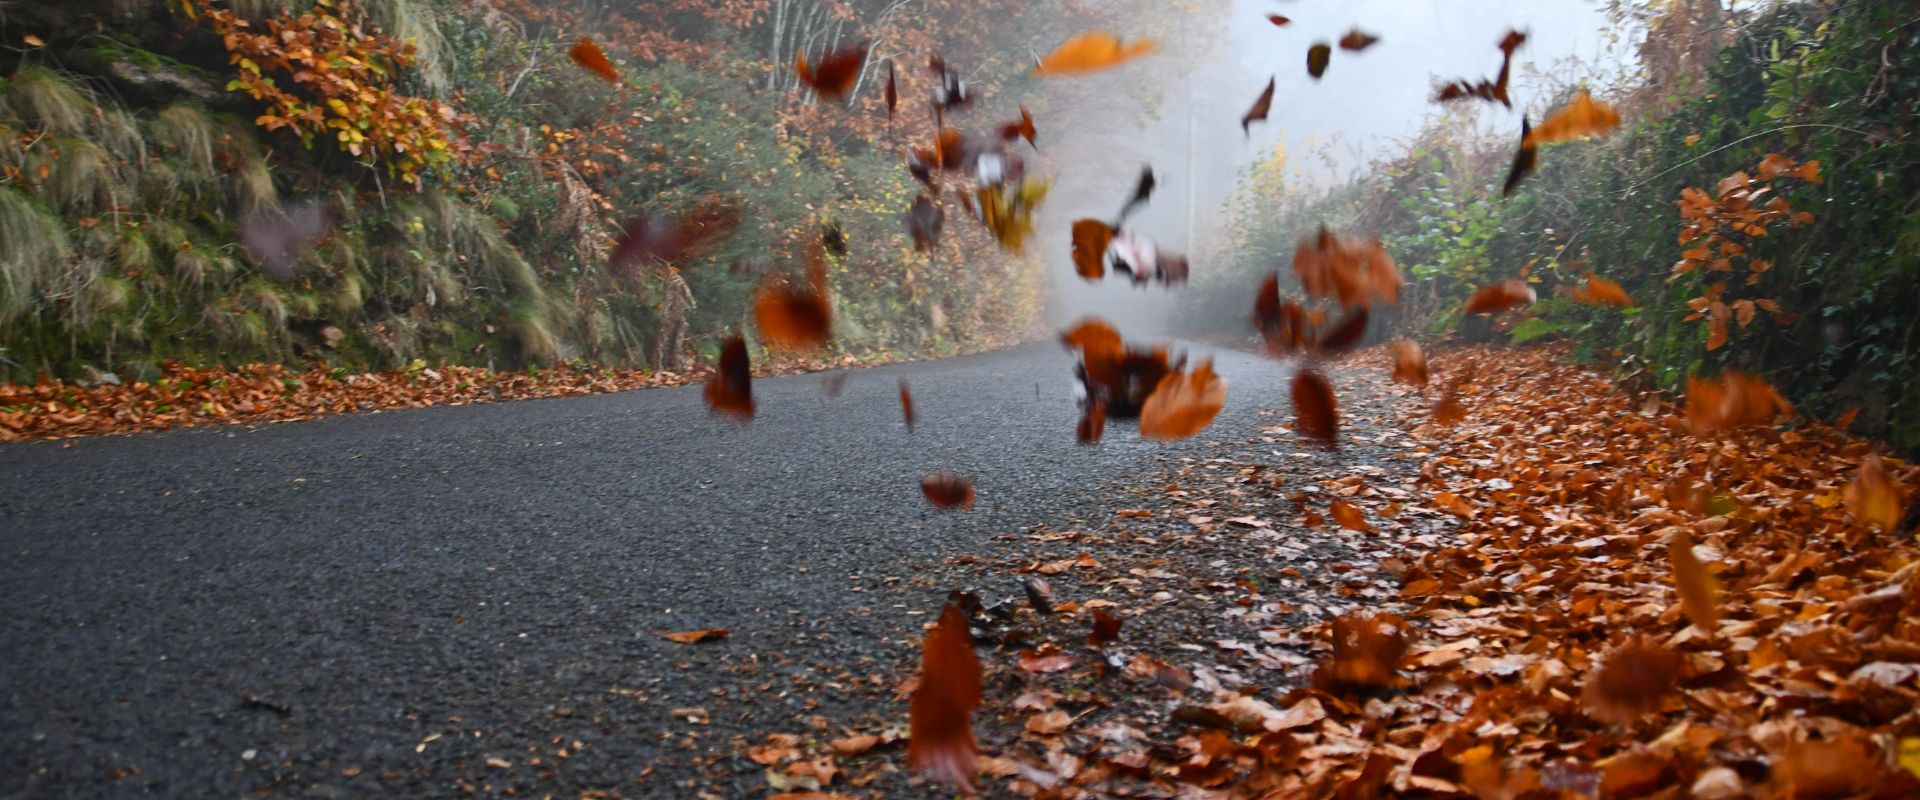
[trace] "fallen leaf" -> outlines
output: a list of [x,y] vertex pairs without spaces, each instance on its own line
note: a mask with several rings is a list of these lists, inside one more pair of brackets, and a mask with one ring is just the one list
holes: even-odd
[[1793,413],[1793,407],[1762,379],[1736,370],[1727,370],[1718,381],[1696,376],[1689,378],[1686,400],[1686,411],[1689,422],[1696,435],[1749,426],[1773,425],[1778,417]]
[[1370,526],[1359,508],[1345,501],[1338,499],[1333,499],[1330,505],[1330,517],[1341,527],[1362,532],[1370,531]]
[[1072,241],[1072,259],[1077,275],[1087,280],[1098,281],[1105,276],[1104,257],[1116,231],[1105,223],[1095,219],[1081,219],[1073,222],[1071,227]]
[[1290,18],[1277,14],[1269,14],[1267,18],[1270,23],[1277,27],[1282,27],[1287,25],[1291,22]]
[[1575,301],[1587,304],[1621,307],[1631,307],[1635,304],[1619,283],[1593,275],[1589,275],[1584,286],[1575,289],[1569,294]]
[[1025,726],[1026,731],[1033,734],[1045,736],[1057,735],[1063,732],[1071,725],[1072,719],[1065,711],[1054,710],[1037,714],[1029,718]]
[[1898,529],[1902,514],[1901,494],[1898,485],[1888,476],[1883,462],[1877,454],[1868,454],[1862,461],[1858,471],[1842,492],[1848,510],[1858,525],[1890,532]]
[[832,324],[832,307],[825,287],[825,266],[821,262],[810,269],[810,281],[804,286],[782,279],[765,282],[757,293],[755,304],[755,320],[761,336],[770,346],[803,349],[824,345],[830,337]]
[[692,644],[700,642],[725,638],[729,633],[727,628],[712,629],[672,632],[661,634],[665,638],[676,643],[687,644]]
[[1676,687],[1682,667],[1680,656],[1656,644],[1635,640],[1609,651],[1589,675],[1582,692],[1582,702],[1591,717],[1610,724],[1626,725],[1658,709],[1663,701]]
[[1030,604],[1035,611],[1042,615],[1048,615],[1053,613],[1053,593],[1050,585],[1044,578],[1029,575],[1024,579],[1023,587]]
[[906,226],[917,251],[928,252],[937,250],[945,218],[945,211],[935,202],[924,195],[916,199],[906,216]]
[[1105,412],[1106,404],[1104,400],[1094,399],[1087,403],[1082,416],[1076,427],[1077,440],[1082,444],[1089,445],[1097,444],[1103,436],[1106,416]]
[[1409,340],[1401,339],[1393,342],[1389,345],[1395,361],[1392,377],[1394,381],[1422,387],[1429,383],[1427,364],[1419,344]]
[[842,756],[855,756],[867,752],[882,742],[880,736],[862,734],[831,740],[830,745],[835,752]]
[[972,729],[973,715],[980,702],[982,672],[968,628],[967,614],[950,602],[943,607],[939,620],[927,635],[923,648],[920,681],[911,699],[908,761],[911,769],[934,781],[948,783],[970,794],[976,785],[978,748]]
[[1018,665],[1021,670],[1032,673],[1049,673],[1063,671],[1072,668],[1072,659],[1060,653],[1057,647],[1050,645],[1045,645],[1038,649],[1023,650],[1018,657]]
[[1502,192],[1502,196],[1511,196],[1522,180],[1535,170],[1537,163],[1537,145],[1532,139],[1532,129],[1527,119],[1523,115],[1523,121],[1521,142],[1504,183]]
[[1322,661],[1313,674],[1313,684],[1327,690],[1344,689],[1366,691],[1396,688],[1401,682],[1397,671],[1406,655],[1405,620],[1395,614],[1382,613],[1368,616],[1348,614],[1335,619],[1331,627],[1333,652],[1330,658]]

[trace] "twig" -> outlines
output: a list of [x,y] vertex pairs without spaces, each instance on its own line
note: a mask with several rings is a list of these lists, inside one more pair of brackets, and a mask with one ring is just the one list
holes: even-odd
[[1621,191],[1620,196],[1624,198],[1635,190],[1652,182],[1668,174],[1696,163],[1710,156],[1751,140],[1793,129],[1806,128],[1823,128],[1843,131],[1862,136],[1869,136],[1868,132],[1839,125],[1824,123],[1799,123],[1771,129],[1746,136],[1682,162],[1670,168],[1632,185]]

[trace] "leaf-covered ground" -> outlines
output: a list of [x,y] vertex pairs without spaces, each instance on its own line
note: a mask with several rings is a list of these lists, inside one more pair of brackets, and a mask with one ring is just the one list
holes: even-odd
[[[0,441],[146,432],[213,424],[262,424],[312,419],[327,415],[508,400],[574,396],[688,384],[704,379],[708,370],[687,373],[565,365],[538,371],[501,371],[456,365],[361,373],[315,367],[299,372],[277,364],[199,368],[169,363],[158,380],[78,385],[55,379],[32,384],[0,384]],[[791,374],[895,362],[903,359],[882,355],[861,357],[790,356],[756,364],[755,376]],[[981,347],[1003,346],[1006,342],[989,341]]]
[[[1436,355],[1432,391],[1388,388],[1389,361],[1377,353],[1349,360],[1365,376],[1339,386],[1346,419],[1337,453],[1310,447],[1277,409],[1268,428],[1216,446],[1217,457],[1172,463],[1109,521],[1079,530],[1032,530],[1002,537],[1048,545],[1049,558],[978,556],[972,595],[962,594],[987,675],[979,719],[984,793],[993,796],[1138,797],[1914,797],[1920,786],[1920,561],[1911,518],[1874,526],[1920,478],[1913,466],[1889,457],[1876,484],[1870,443],[1817,423],[1696,435],[1684,408],[1618,391],[1553,350],[1453,349]],[[892,711],[778,732],[741,752],[764,768],[770,793],[791,797],[896,795],[904,785],[905,702],[915,678],[868,681],[875,697],[894,692]],[[1117,639],[1097,647],[1089,641],[1096,616],[1122,620]],[[1457,425],[1438,424],[1432,408],[1447,393],[1467,414]],[[1027,577],[1047,580],[1043,614],[1018,586]]]

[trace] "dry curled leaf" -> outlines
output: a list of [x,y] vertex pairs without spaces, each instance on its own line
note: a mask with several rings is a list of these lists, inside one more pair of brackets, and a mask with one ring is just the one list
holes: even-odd
[[1523,179],[1534,171],[1537,165],[1538,153],[1538,146],[1532,139],[1532,129],[1529,121],[1523,116],[1521,142],[1513,160],[1503,186],[1502,196],[1511,196]]
[[916,418],[914,404],[906,378],[900,378],[898,384],[899,398],[906,427],[910,434],[914,429]]
[[1338,45],[1341,49],[1353,52],[1361,52],[1379,41],[1379,37],[1365,32],[1357,28],[1353,28],[1338,40]]
[[1116,231],[1104,222],[1094,219],[1080,219],[1073,222],[1071,227],[1072,259],[1077,275],[1087,280],[1096,281],[1105,276],[1105,255]]
[[762,338],[769,346],[802,349],[824,345],[832,332],[832,305],[827,293],[824,262],[817,261],[809,270],[809,282],[802,286],[787,280],[772,280],[764,283],[757,294],[755,304],[755,320]]
[[1336,524],[1344,528],[1362,532],[1366,532],[1371,530],[1363,512],[1357,507],[1352,504],[1340,499],[1333,499],[1330,505],[1330,515]]
[[1683,664],[1679,655],[1656,644],[1635,640],[1619,646],[1605,655],[1599,665],[1590,672],[1582,692],[1582,702],[1589,715],[1602,722],[1625,725],[1658,710],[1664,699],[1673,692],[1680,677]]
[[1689,377],[1686,401],[1686,411],[1689,422],[1696,435],[1743,427],[1772,425],[1780,416],[1792,414],[1793,408],[1767,382],[1757,377],[1735,370],[1728,370],[1718,381],[1699,377]]
[[910,704],[909,768],[935,781],[949,783],[971,794],[976,783],[978,747],[973,732],[973,715],[980,702],[982,672],[968,628],[967,614],[951,602],[944,606],[938,621],[927,635],[923,648],[920,678]]
[[927,476],[922,481],[923,493],[931,504],[940,509],[970,508],[974,500],[974,491],[970,481],[957,475],[941,473]]
[[1140,433],[1145,438],[1167,440],[1184,438],[1194,435],[1211,423],[1225,405],[1227,382],[1216,375],[1210,359],[1201,363],[1190,373],[1171,372],[1161,379],[1142,407],[1140,415]]
[[1370,240],[1338,235],[1323,226],[1316,235],[1303,238],[1297,243],[1292,262],[1295,273],[1307,295],[1316,299],[1336,299],[1343,308],[1355,309],[1376,301],[1397,304],[1404,279],[1391,256],[1386,253],[1377,237]]

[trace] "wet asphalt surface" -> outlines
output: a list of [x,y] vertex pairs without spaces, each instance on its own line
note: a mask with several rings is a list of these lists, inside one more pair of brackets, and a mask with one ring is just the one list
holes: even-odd
[[[1107,517],[1160,459],[1203,454],[1201,440],[1151,444],[1117,423],[1099,448],[1076,445],[1067,353],[1046,343],[966,358],[852,371],[839,397],[825,396],[822,374],[756,380],[759,416],[746,428],[707,415],[696,387],[336,417],[305,423],[0,445],[0,797],[466,796],[471,793],[692,797],[692,786],[763,786],[750,762],[730,785],[724,751],[767,730],[794,730],[819,714],[894,714],[818,688],[896,669],[947,591],[940,565],[956,557],[991,554],[998,534]],[[1229,402],[1214,429],[1257,430],[1256,404],[1285,404],[1287,369],[1249,355],[1196,345],[1230,382]],[[970,513],[937,513],[922,498],[917,479],[936,470],[972,476],[980,499]],[[730,637],[691,646],[664,641],[659,632],[725,627]],[[910,381],[920,421],[909,434],[897,403],[897,379]]]

